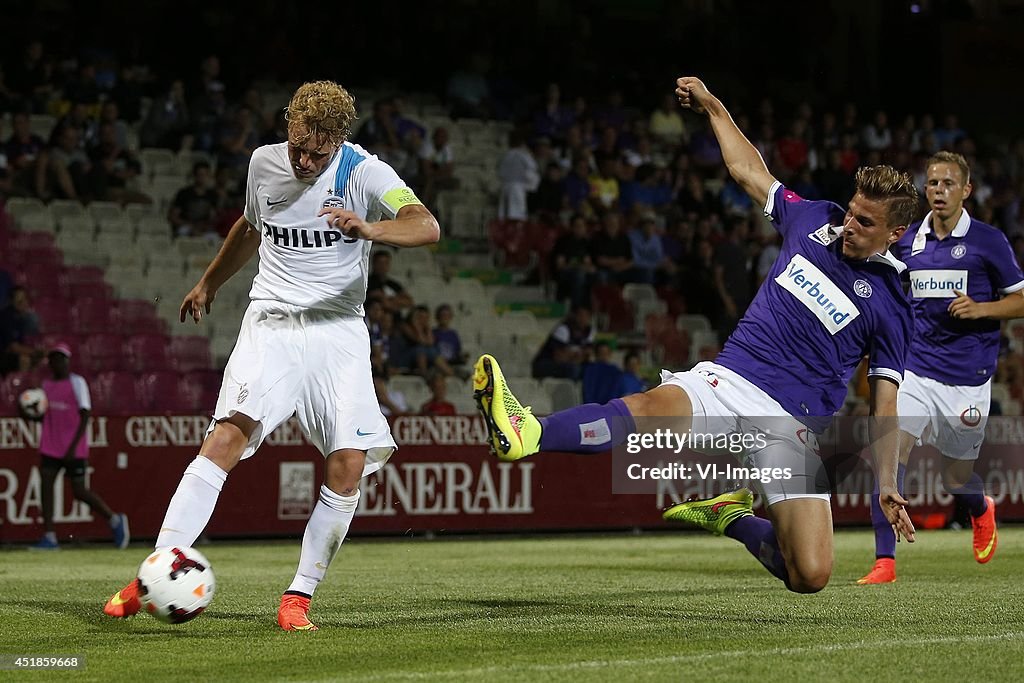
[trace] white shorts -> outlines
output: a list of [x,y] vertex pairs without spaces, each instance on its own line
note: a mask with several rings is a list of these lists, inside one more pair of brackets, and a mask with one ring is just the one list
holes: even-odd
[[259,422],[242,456],[250,457],[269,434],[295,414],[304,433],[325,457],[336,450],[351,448],[367,452],[363,476],[379,470],[397,447],[377,400],[371,372],[369,335],[362,318],[263,300],[250,303],[243,317],[238,338],[226,367],[210,433],[217,422],[241,413]]
[[917,375],[908,370],[899,388],[897,408],[901,430],[917,438],[919,444],[926,443],[932,445],[946,457],[961,460],[977,460],[983,440],[991,403],[991,379],[981,386],[956,386],[944,384],[935,380]]
[[762,487],[769,506],[788,499],[807,498],[830,500],[828,476],[819,456],[816,436],[765,392],[735,372],[713,362],[704,361],[688,371],[676,373],[662,370],[661,383],[675,385],[685,390],[691,401],[693,416],[691,432],[717,434],[764,434],[765,447],[746,451],[745,466],[758,468],[791,468],[791,479],[775,479]]

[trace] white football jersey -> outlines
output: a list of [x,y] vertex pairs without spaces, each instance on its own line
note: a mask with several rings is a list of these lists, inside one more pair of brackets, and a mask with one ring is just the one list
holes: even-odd
[[368,222],[394,218],[402,206],[421,203],[391,167],[359,146],[346,142],[320,176],[311,184],[296,179],[292,172],[286,143],[262,146],[254,151],[249,166],[244,217],[262,236],[259,252],[260,263],[250,291],[252,300],[272,300],[312,309],[324,309],[362,317],[369,266],[370,241],[345,237],[341,231],[328,225],[327,218],[316,215],[325,207],[340,207],[353,211]]

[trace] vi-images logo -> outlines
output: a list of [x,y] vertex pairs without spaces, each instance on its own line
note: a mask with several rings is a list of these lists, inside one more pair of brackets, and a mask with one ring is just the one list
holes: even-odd
[[829,333],[834,335],[858,317],[860,312],[851,300],[823,273],[803,256],[798,254],[793,256],[785,270],[776,277],[775,282],[791,293],[819,319]]

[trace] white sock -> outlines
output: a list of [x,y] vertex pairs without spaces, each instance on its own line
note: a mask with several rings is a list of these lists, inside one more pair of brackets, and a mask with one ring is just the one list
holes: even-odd
[[360,494],[358,490],[351,496],[342,496],[330,490],[326,485],[322,485],[319,499],[305,529],[298,568],[288,592],[297,592],[311,596],[322,579],[346,536],[359,501]]
[[180,546],[178,547],[192,546],[209,521],[224,483],[228,474],[206,457],[198,455],[188,466],[168,506],[156,543],[155,547]]

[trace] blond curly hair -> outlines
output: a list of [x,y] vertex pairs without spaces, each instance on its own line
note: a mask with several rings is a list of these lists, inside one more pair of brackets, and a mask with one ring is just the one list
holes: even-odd
[[321,145],[325,142],[332,146],[338,146],[348,139],[353,122],[357,119],[354,97],[340,85],[331,81],[322,80],[304,83],[295,92],[285,110],[285,116],[288,123],[288,135],[291,142],[299,146],[303,145],[312,138]]

